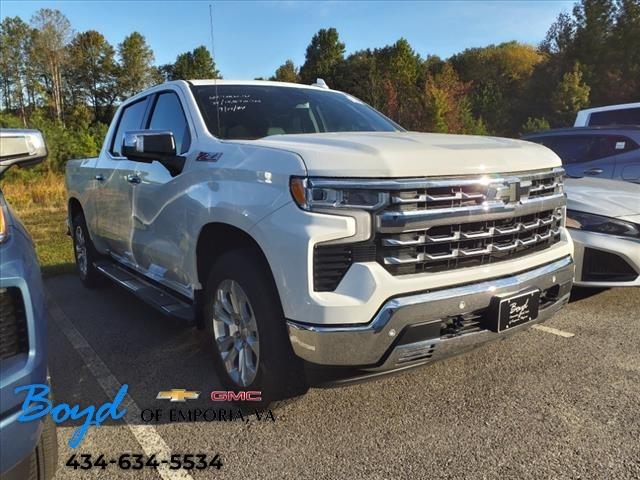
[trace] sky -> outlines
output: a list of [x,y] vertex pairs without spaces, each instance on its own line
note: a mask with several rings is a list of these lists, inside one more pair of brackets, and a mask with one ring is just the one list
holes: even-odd
[[99,30],[114,47],[127,35],[136,30],[143,34],[152,48],[158,65],[173,62],[177,55],[201,45],[211,46],[209,4],[213,6],[214,54],[217,68],[227,79],[249,79],[269,76],[288,58],[298,66],[303,63],[306,48],[315,32],[322,28],[336,27],[348,53],[362,49],[381,47],[393,43],[401,37],[406,38],[417,52],[424,57],[431,54],[446,58],[465,49],[513,40],[538,45],[560,12],[570,12],[574,1],[472,1],[289,1],[250,1],[242,2],[220,1],[14,1],[0,0],[0,17],[19,16],[28,21],[33,13],[41,8],[55,8],[65,14],[76,31]]

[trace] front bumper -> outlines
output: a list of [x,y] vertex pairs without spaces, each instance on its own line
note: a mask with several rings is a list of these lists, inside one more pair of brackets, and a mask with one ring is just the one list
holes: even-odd
[[[371,321],[365,325],[333,326],[310,325],[294,321],[287,321],[291,343],[296,354],[312,364],[357,367],[370,371],[386,371],[422,364],[467,350],[475,346],[546,320],[568,302],[574,274],[574,265],[571,257],[567,256],[542,266],[508,276],[466,285],[393,298],[386,302]],[[539,316],[535,319],[501,334],[482,327],[482,316],[489,308],[493,298],[511,295],[536,288],[542,292]],[[453,334],[448,330],[444,333],[443,326],[458,318],[462,319],[471,315],[480,319],[479,327],[466,331],[462,328]]]
[[[575,285],[587,287],[601,287],[640,286],[640,240],[636,239],[582,230],[572,229],[571,236],[574,241],[576,270]],[[592,255],[589,263],[584,262],[588,255]],[[626,275],[620,275],[620,269],[625,271]],[[593,261],[601,265],[592,265]]]
[[46,341],[46,330],[47,318],[43,288],[36,255],[31,241],[26,235],[23,229],[12,227],[7,240],[0,247],[0,288],[16,288],[20,290],[23,303],[28,341],[28,352],[15,355],[0,361],[0,474],[3,479],[6,472],[28,457],[36,447],[42,430],[42,420],[24,423],[16,421],[20,414],[20,407],[24,399],[24,394],[16,395],[14,391],[16,387],[32,384],[39,384],[47,382]]

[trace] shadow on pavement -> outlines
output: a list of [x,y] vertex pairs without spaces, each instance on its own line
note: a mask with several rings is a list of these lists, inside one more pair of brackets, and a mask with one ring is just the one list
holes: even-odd
[[586,299],[599,294],[609,289],[605,288],[591,288],[577,287],[573,287],[571,293],[570,299],[570,303],[571,303]]
[[[128,384],[128,393],[141,410],[151,411],[162,410],[162,417],[156,422],[127,416],[128,423],[139,424],[178,423],[191,421],[197,413],[207,411],[207,419],[224,417],[224,421],[237,418],[238,407],[228,402],[212,401],[210,395],[212,390],[224,390],[214,371],[212,359],[214,352],[203,331],[188,327],[179,321],[162,315],[122,289],[110,284],[95,290],[86,290],[75,276],[59,276],[45,280],[51,306],[56,306],[92,348],[90,349],[74,347],[54,317],[49,320],[49,360],[55,403],[79,404],[81,408],[91,405],[99,406],[114,398],[107,398],[103,387],[106,382],[115,391],[123,384]],[[200,393],[199,398],[178,402],[156,398],[160,391],[183,389]],[[107,367],[108,371],[95,367],[91,370],[84,361],[92,356],[94,352]],[[169,414],[171,409],[181,410],[184,415],[176,413],[172,419]],[[66,422],[62,425],[78,424],[83,422]],[[104,424],[122,424],[121,420]]]

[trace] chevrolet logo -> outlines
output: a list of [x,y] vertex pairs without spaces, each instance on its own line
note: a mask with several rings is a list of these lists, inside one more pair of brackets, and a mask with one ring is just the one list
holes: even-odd
[[199,398],[200,392],[190,391],[183,389],[174,389],[167,391],[160,391],[155,399],[167,399],[173,402],[186,402],[186,400],[197,399]]
[[502,200],[506,203],[513,203],[528,199],[532,182],[529,180],[525,181],[513,181],[490,186],[487,197],[491,200]]

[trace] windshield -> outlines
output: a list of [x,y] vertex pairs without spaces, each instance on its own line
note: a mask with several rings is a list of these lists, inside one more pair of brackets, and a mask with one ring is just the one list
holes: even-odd
[[318,90],[306,88],[284,87],[269,85],[209,85],[191,87],[211,135],[225,139],[256,139],[272,135],[332,132],[353,132],[400,131],[400,127],[366,104],[355,98],[340,92]]

